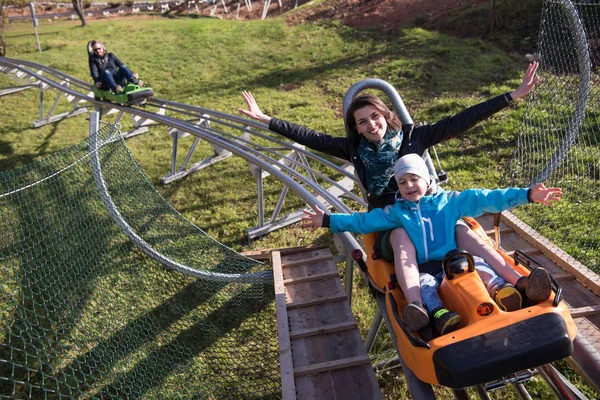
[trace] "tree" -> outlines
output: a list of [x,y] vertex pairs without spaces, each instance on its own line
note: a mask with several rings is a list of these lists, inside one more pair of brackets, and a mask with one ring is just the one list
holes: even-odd
[[7,45],[5,41],[4,30],[5,25],[8,23],[8,10],[7,12],[9,6],[19,7],[23,7],[28,3],[24,0],[0,0],[0,56],[6,56],[7,52]]
[[83,0],[72,0],[72,3],[74,7],[75,11],[78,15],[81,21],[82,25],[82,27],[86,27],[87,23],[84,12]]
[[504,3],[503,18],[498,15],[498,11],[499,5],[497,4],[500,0],[490,0],[490,17],[489,32],[494,34],[497,26],[501,27],[499,28],[505,29],[508,25],[508,0],[504,0],[503,3]]

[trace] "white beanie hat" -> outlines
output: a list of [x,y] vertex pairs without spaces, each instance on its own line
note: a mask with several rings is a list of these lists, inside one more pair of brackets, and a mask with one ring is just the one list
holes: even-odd
[[414,174],[424,179],[428,186],[432,183],[431,176],[423,158],[415,153],[402,156],[396,163],[394,167],[394,176],[397,181],[404,175],[408,173]]

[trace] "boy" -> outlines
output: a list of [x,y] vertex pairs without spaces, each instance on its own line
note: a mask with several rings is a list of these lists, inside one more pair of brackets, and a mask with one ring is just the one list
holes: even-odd
[[[560,199],[562,192],[560,188],[546,188],[542,183],[530,188],[516,188],[489,190],[485,189],[470,189],[462,192],[438,190],[422,158],[416,154],[409,154],[400,158],[394,166],[394,175],[398,185],[397,201],[394,205],[364,213],[327,215],[315,205],[315,212],[305,210],[304,220],[315,229],[321,226],[331,228],[332,232],[348,231],[360,233],[374,232],[401,226],[406,230],[416,248],[419,266],[431,261],[441,261],[447,252],[457,247],[454,236],[455,225],[459,219],[465,216],[476,217],[486,212],[498,212],[534,201],[549,205]],[[421,270],[418,281],[412,283],[421,287],[421,298],[409,299],[404,311],[404,321],[412,332],[425,328],[433,317],[435,327],[442,335],[455,330],[460,321],[460,316],[444,307],[436,291],[443,277],[440,263],[438,268],[426,272]],[[537,268],[527,277],[521,277],[515,284],[516,288],[497,275],[482,259],[475,258],[477,270],[491,295],[502,309],[510,311],[520,308],[522,298],[526,293],[531,301],[544,301],[551,295],[550,275],[543,269]],[[406,279],[405,275],[396,273],[398,280]],[[508,303],[516,304],[514,296],[518,296],[518,308]],[[498,296],[502,292],[509,292],[509,296]]]

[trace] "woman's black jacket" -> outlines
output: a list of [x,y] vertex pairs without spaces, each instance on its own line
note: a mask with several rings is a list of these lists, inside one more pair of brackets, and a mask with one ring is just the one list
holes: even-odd
[[[470,107],[454,115],[446,117],[436,123],[415,127],[410,135],[405,132],[398,157],[412,153],[423,154],[428,148],[441,142],[456,137],[466,130],[495,113],[507,107],[512,99],[509,93],[507,93]],[[333,137],[296,124],[275,118],[271,118],[269,129],[311,149],[323,152],[332,156],[352,162],[356,173],[362,185],[366,187],[366,173],[364,165],[358,154],[356,147],[352,145],[348,137]],[[399,190],[393,177],[381,195],[368,194],[369,209],[380,208],[395,202],[395,193]]]

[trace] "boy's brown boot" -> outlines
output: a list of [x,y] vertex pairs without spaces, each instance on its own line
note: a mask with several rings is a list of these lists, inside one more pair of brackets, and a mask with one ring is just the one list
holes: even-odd
[[500,309],[507,312],[515,311],[521,309],[523,300],[521,295],[517,288],[509,283],[505,283],[496,290],[494,294],[494,300],[497,304]]
[[519,278],[515,285],[525,300],[529,300],[533,302],[538,302],[547,300],[551,294],[551,281],[548,272],[544,269],[538,267],[531,271],[530,275]]
[[403,316],[404,322],[410,332],[417,332],[422,329],[426,327],[430,322],[428,314],[422,303],[416,301],[406,305],[403,312]]

